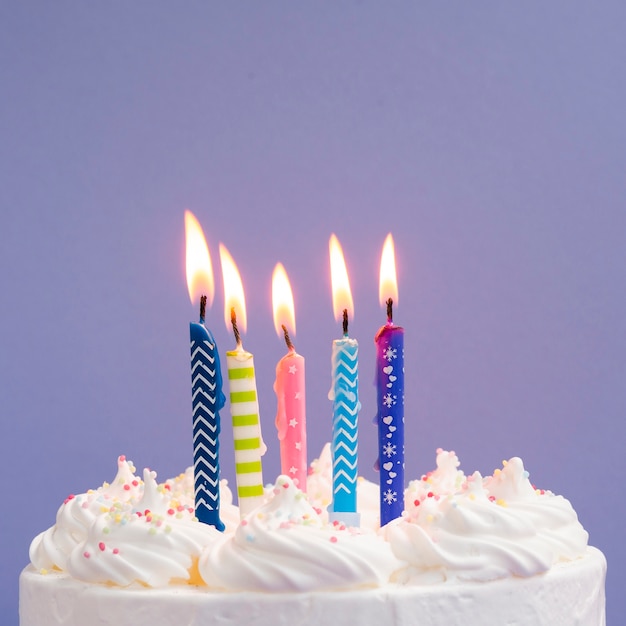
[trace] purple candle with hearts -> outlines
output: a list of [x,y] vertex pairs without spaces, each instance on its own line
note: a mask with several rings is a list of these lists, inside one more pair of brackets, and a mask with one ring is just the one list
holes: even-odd
[[380,527],[401,516],[404,506],[404,328],[393,324],[393,305],[398,299],[393,240],[389,233],[385,241],[381,260],[379,293],[381,304],[386,304],[387,316],[387,323],[380,328],[375,337],[376,357],[377,414],[375,420],[378,426],[379,454],[377,466],[380,472]]

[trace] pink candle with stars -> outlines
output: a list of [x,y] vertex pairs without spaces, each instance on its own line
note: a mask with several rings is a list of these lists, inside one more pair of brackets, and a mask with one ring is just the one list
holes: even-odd
[[277,334],[284,336],[289,352],[277,363],[274,389],[277,396],[277,407],[276,424],[280,445],[281,473],[290,477],[302,491],[306,491],[307,462],[306,439],[305,370],[305,359],[296,352],[289,335],[289,331],[295,334],[295,318],[293,296],[289,281],[284,267],[279,262],[274,269],[272,284],[272,294],[274,321]]

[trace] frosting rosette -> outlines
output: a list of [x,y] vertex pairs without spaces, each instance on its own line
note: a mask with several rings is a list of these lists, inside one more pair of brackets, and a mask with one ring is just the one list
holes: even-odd
[[87,582],[113,584],[123,586],[138,583],[151,587],[163,587],[173,582],[198,582],[193,568],[202,549],[222,535],[213,527],[198,522],[193,516],[193,509],[166,498],[162,486],[157,485],[154,472],[144,470],[145,491],[142,498],[131,512],[115,505],[108,513],[98,517],[90,527],[86,539],[73,550],[67,562],[68,573],[75,578]]
[[[68,496],[57,512],[56,523],[33,539],[29,552],[30,560],[36,568],[44,572],[51,569],[66,571],[76,578],[88,582],[113,584],[125,586],[135,582],[154,587],[167,585],[171,580],[197,582],[196,561],[202,549],[221,535],[215,528],[197,522],[194,513],[193,488],[193,471],[191,467],[183,473],[160,484],[156,483],[156,473],[145,468],[142,479],[135,475],[134,465],[121,455],[118,459],[118,471],[114,480],[86,493]],[[232,494],[224,479],[220,484],[221,509],[227,528],[232,530],[239,522],[238,508],[232,504]]]
[[243,519],[235,533],[218,541],[204,550],[199,560],[199,573],[209,587],[237,591],[297,592],[377,586],[387,582],[392,572],[402,565],[394,556],[388,544],[374,533],[344,526],[340,524],[326,524],[303,494],[287,476],[280,476],[274,486],[272,498]]
[[55,524],[35,537],[31,543],[29,551],[30,559],[34,566],[40,569],[66,569],[66,562],[73,549],[86,538],[88,530],[97,518],[114,507],[123,510],[130,508],[134,500],[142,496],[143,484],[142,480],[134,475],[135,466],[122,455],[118,459],[118,469],[115,479],[110,483],[104,483],[100,488],[81,494],[68,496],[58,510]]
[[405,515],[387,526],[385,532],[395,554],[407,561],[410,566],[402,573],[406,581],[425,582],[453,579],[483,581],[513,576],[529,577],[546,571],[559,560],[570,560],[583,555],[586,549],[588,536],[580,524],[570,503],[564,497],[533,488],[520,458],[515,457],[504,463],[504,467],[485,479],[477,472],[466,478],[458,469],[458,460],[453,452],[438,450],[437,470],[410,484],[405,493]]

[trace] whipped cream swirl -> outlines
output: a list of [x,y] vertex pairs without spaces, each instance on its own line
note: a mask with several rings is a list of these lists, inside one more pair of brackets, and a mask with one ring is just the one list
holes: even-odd
[[436,470],[419,481],[412,481],[405,493],[405,516],[389,524],[384,530],[395,554],[410,564],[403,574],[404,581],[429,582],[452,579],[484,581],[511,576],[532,576],[546,571],[558,560],[576,558],[584,554],[588,537],[568,500],[549,492],[535,489],[530,483],[521,459],[515,457],[504,463],[504,467],[485,479],[477,472],[467,478],[458,469],[458,459],[454,453],[438,450]]
[[387,582],[392,572],[401,566],[400,562],[394,557],[388,544],[374,533],[346,527],[339,524],[325,524],[305,496],[287,476],[279,476],[273,491],[273,498],[244,518],[234,534],[217,542],[204,551],[199,560],[200,575],[209,587],[231,590],[250,590],[276,592],[296,592],[376,586]]

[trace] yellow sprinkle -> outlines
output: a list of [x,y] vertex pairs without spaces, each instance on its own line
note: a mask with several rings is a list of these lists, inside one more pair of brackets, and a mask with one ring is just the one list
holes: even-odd
[[494,476],[500,475],[501,471],[500,469],[495,469],[494,474]]
[[475,495],[476,494],[473,493],[469,494],[470,501],[471,500],[475,500]]
[[43,568],[41,569],[40,570],[40,574],[45,575],[47,575],[49,573],[47,569]]
[[105,507],[106,506],[101,506],[100,509],[102,513],[105,513],[109,511],[109,508]]
[[503,499],[498,499],[495,503],[501,506],[506,507],[507,505],[505,500]]
[[434,516],[432,514],[428,514],[427,516],[427,520],[428,522],[432,522],[434,520]]
[[508,461],[507,460],[503,460],[502,463],[503,466],[506,467],[508,463]]

